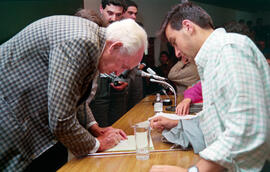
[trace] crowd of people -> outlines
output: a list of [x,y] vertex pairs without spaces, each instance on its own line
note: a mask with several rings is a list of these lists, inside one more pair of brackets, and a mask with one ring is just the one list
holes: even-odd
[[245,23],[245,21],[244,19],[240,19],[237,23],[237,21],[233,21],[229,22],[224,25],[224,28],[228,27],[230,32],[230,28],[231,29],[236,32],[242,32],[240,33],[248,36],[248,37],[254,41],[254,42],[264,55],[267,60],[267,61],[270,66],[270,26],[268,25],[264,25],[263,22],[263,18],[257,18],[255,23],[257,24],[253,25],[253,21],[249,20]]
[[[127,137],[124,131],[110,126],[142,99],[147,94],[151,94],[161,91],[160,85],[153,85],[158,89],[150,89],[154,92],[145,92],[145,88],[149,86],[149,81],[137,75],[139,70],[146,70],[147,66],[144,62],[143,58],[148,47],[147,34],[140,23],[135,22],[139,10],[138,5],[132,0],[101,0],[100,8],[96,10],[80,9],[72,16],[52,16],[41,19],[29,25],[9,40],[0,46],[0,68],[1,72],[0,101],[1,132],[0,137],[0,171],[37,171],[42,168],[47,171],[55,171],[67,161],[69,150],[69,156],[81,157],[99,151],[104,151],[115,146]],[[258,19],[254,28],[250,22],[245,25],[243,21],[226,23],[223,27],[215,28],[211,17],[204,9],[190,2],[186,2],[175,5],[168,13],[161,26],[158,36],[169,43],[168,50],[160,53],[160,65],[152,68],[157,74],[168,79],[171,84],[176,88],[178,95],[184,95],[184,99],[176,106],[176,115],[188,115],[190,107],[195,102],[203,102],[203,109],[195,120],[183,125],[194,125],[194,130],[200,134],[197,139],[204,146],[199,150],[200,161],[188,169],[175,166],[166,166],[154,165],[149,171],[202,171],[261,171],[267,163],[270,147],[269,123],[270,105],[270,68],[268,64],[269,54],[269,39],[265,28],[262,24],[262,20]],[[153,129],[162,132],[177,128],[181,123],[175,120],[170,120],[164,117],[156,117],[149,122]],[[174,50],[172,55],[170,47]]]

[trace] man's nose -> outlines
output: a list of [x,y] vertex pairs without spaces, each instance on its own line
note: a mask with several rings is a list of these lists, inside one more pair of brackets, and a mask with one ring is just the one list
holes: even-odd
[[132,14],[131,18],[132,16],[132,19],[136,20],[136,14]]
[[116,15],[112,15],[110,19],[112,22],[116,21],[117,18]]

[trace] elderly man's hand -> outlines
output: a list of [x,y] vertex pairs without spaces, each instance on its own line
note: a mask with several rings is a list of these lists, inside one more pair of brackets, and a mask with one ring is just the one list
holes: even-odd
[[97,137],[104,134],[105,132],[106,131],[114,129],[111,127],[102,128],[97,125],[99,124],[95,124],[91,126],[89,130],[92,135],[96,137]]
[[91,126],[90,129],[91,134],[92,134],[96,137],[103,135],[108,132],[113,131],[114,131],[118,133],[122,136],[122,140],[127,139],[127,137],[124,131],[123,130],[114,128],[110,126],[111,127],[108,127],[102,128],[97,125],[99,124],[95,124]]
[[151,128],[152,128],[160,132],[161,132],[165,129],[170,129],[176,127],[178,124],[178,120],[173,120],[165,117],[159,116],[157,117],[156,117],[152,119],[151,118],[150,124]]
[[113,147],[118,144],[121,140],[125,139],[122,134],[126,135],[124,134],[126,133],[120,133],[124,131],[117,129],[113,129],[115,130],[109,130],[102,135],[96,138],[99,140],[100,144],[100,146],[98,150],[100,153],[100,151],[104,151]]
[[176,114],[179,115],[187,115],[189,112],[191,101],[191,99],[190,98],[186,98],[184,99],[177,105],[176,110]]

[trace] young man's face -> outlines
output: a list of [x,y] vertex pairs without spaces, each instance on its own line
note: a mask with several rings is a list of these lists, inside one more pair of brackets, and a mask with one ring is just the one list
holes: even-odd
[[112,4],[110,4],[106,6],[104,10],[101,5],[100,7],[100,11],[106,21],[106,22],[111,23],[115,21],[117,21],[121,19],[122,17],[123,11],[123,7],[119,6],[116,6]]
[[134,20],[136,20],[137,12],[138,11],[136,7],[134,6],[129,6],[125,13],[123,14],[123,18],[130,18]]
[[188,58],[189,59],[194,59],[196,54],[194,51],[194,46],[192,43],[191,36],[187,31],[188,27],[187,29],[183,24],[183,27],[179,30],[172,29],[170,24],[169,23],[165,31],[166,36],[168,40],[174,48],[176,57],[179,58],[182,56],[184,56]]

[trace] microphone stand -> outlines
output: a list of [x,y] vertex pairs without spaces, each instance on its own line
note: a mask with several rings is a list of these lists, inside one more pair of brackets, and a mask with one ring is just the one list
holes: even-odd
[[163,100],[163,105],[167,105],[165,106],[169,105],[172,105],[172,101],[171,100],[166,92],[167,91],[163,88],[161,91],[165,94],[167,98]]
[[168,86],[171,91],[173,92],[174,96],[174,106],[168,106],[166,109],[166,110],[171,111],[175,111],[176,105],[176,92],[174,88],[168,83],[164,81],[158,80],[151,78],[150,81],[153,82],[154,82]]

